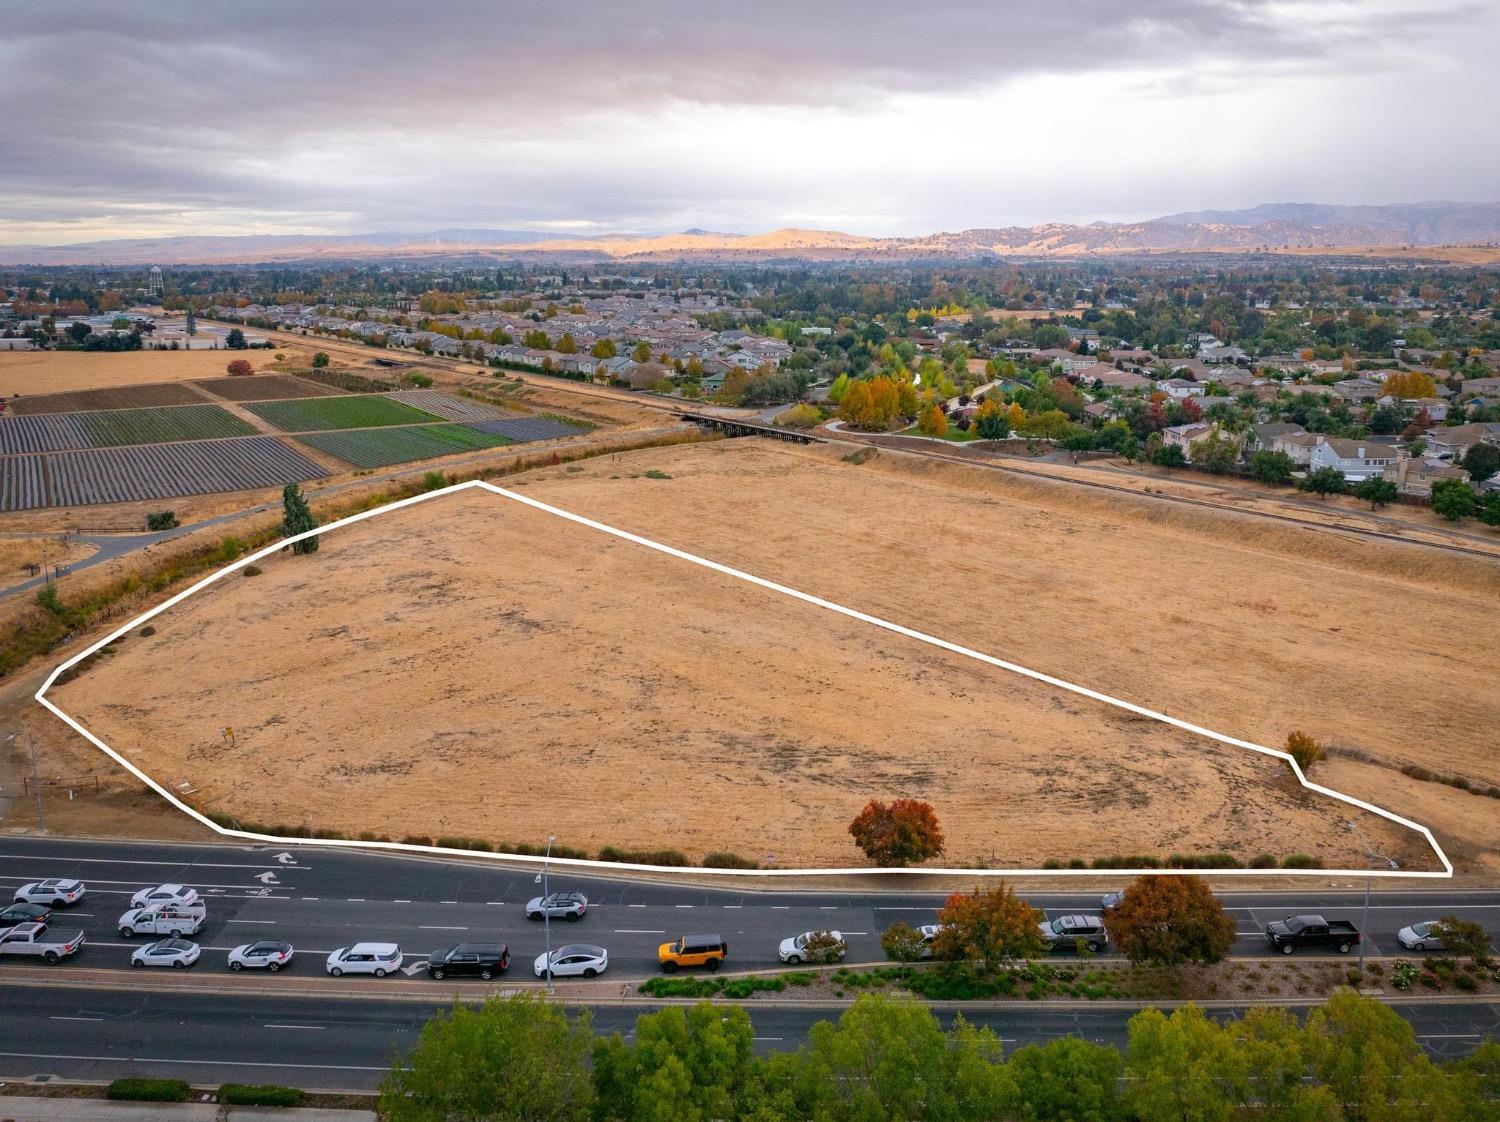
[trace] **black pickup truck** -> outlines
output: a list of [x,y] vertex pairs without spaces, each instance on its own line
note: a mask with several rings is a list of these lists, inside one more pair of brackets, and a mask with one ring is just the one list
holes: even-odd
[[1301,915],[1270,923],[1264,933],[1271,946],[1288,955],[1298,948],[1332,948],[1343,954],[1361,942],[1361,934],[1352,922],[1341,920],[1328,920],[1319,915]]

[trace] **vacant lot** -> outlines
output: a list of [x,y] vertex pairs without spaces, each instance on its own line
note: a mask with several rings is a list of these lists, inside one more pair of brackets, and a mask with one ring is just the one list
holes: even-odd
[[431,414],[380,395],[350,395],[337,397],[308,398],[299,400],[251,402],[245,407],[283,432],[303,432],[412,424],[440,420]]
[[[1319,854],[1331,863],[1363,863],[1350,817],[1380,851],[1422,864],[1425,849],[1411,833],[1294,788],[1280,764],[1144,721],[482,493],[463,493],[340,529],[313,558],[281,557],[183,603],[57,692],[60,703],[170,786],[187,783],[203,806],[274,824],[523,840],[553,832],[570,845],[621,844],[776,855],[778,865],[856,861],[843,826],[869,795],[918,795],[935,803],[950,835],[950,860],[1023,865],[1054,857],[1212,850]],[[520,479],[525,494],[1009,659],[1267,744],[1296,727],[1392,761],[1420,758],[1479,776],[1494,769],[1487,739],[1500,714],[1483,659],[1454,651],[1454,633],[1490,634],[1500,621],[1494,574],[1485,568],[1355,553],[1355,546],[1270,535],[1221,516],[1184,518],[887,455],[858,467],[816,450],[736,442],[625,455]],[[1474,864],[1494,856],[1466,823],[1496,803],[1424,783],[1448,818],[1430,823]],[[1429,675],[1448,687],[1429,693],[1407,687]]]
[[5,397],[108,388],[222,376],[229,361],[242,357],[258,370],[274,363],[274,352],[262,349],[239,351],[215,350],[188,351],[86,352],[78,351],[0,352],[0,394]]

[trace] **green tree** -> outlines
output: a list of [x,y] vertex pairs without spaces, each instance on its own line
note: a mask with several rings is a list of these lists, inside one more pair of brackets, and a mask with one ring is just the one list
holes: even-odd
[[[593,345],[590,352],[593,357],[601,359],[613,358],[617,355],[616,345],[611,338],[603,338],[596,341]],[[646,356],[649,358],[649,347]],[[636,361],[645,361],[645,359],[639,359]]]
[[1187,462],[1182,449],[1179,445],[1162,443],[1151,454],[1151,461],[1153,465],[1169,470],[1183,467]]
[[1338,1110],[1326,1088],[1313,1085],[1307,1079],[1308,1061],[1304,1028],[1295,1015],[1285,1008],[1262,1006],[1249,1008],[1244,1017],[1228,1026],[1240,1052],[1244,1068],[1243,1094],[1246,1117],[1264,1119],[1268,1122],[1337,1122]]
[[226,349],[245,349],[247,344],[242,330],[236,327],[230,329],[226,336]]
[[1345,492],[1346,484],[1344,476],[1338,469],[1331,467],[1319,467],[1308,472],[1298,487],[1303,491],[1316,494],[1321,498],[1325,498],[1329,494],[1339,494]]
[[311,364],[313,368],[317,369],[326,368],[330,362],[329,355],[325,352],[319,351],[314,354]]
[[829,389],[829,399],[836,405],[841,403],[849,388],[851,380],[847,373],[840,373],[832,383]]
[[1475,922],[1465,920],[1455,915],[1444,915],[1439,920],[1434,932],[1452,953],[1469,957],[1479,966],[1489,962],[1492,939],[1483,926]]
[[938,914],[940,929],[934,941],[934,957],[947,961],[979,961],[986,971],[994,971],[1014,959],[1035,957],[1045,953],[1046,945],[1039,928],[1045,914],[1019,898],[1005,882],[988,887],[977,888],[971,893],[953,893]]
[[1241,446],[1239,440],[1214,430],[1210,435],[1192,443],[1190,447],[1191,459],[1195,466],[1214,474],[1229,474],[1239,462]]
[[1494,476],[1500,469],[1500,447],[1486,443],[1477,443],[1468,448],[1459,464],[1468,471],[1474,483],[1482,483]]
[[1106,915],[1108,931],[1120,951],[1133,962],[1152,962],[1167,965],[1195,962],[1210,964],[1223,960],[1233,948],[1237,926],[1204,880],[1195,876],[1144,875],[1127,887],[1123,900]]
[[747,1102],[758,1093],[752,1026],[747,1012],[740,1006],[721,1007],[705,1002],[686,1009],[675,1007],[637,1017],[634,1040],[627,1044],[617,1035],[594,1041],[595,1118],[671,1122],[709,1122],[740,1117]]
[[[291,537],[317,528],[319,524],[312,514],[297,483],[292,483],[285,486],[283,493],[283,512],[282,533],[284,537]],[[314,535],[291,544],[293,554],[303,555],[317,552],[319,545],[319,536]]]
[[92,327],[86,322],[76,322],[70,323],[66,330],[66,334],[77,344],[82,344],[87,337],[92,333]]
[[1116,1048],[1087,1041],[1069,1035],[1042,1045],[1025,1045],[1011,1054],[1004,1068],[1010,1084],[1005,1112],[998,1117],[1036,1122],[1112,1122],[1125,1116],[1119,1090],[1122,1059]]
[[1262,450],[1252,453],[1249,459],[1249,467],[1252,478],[1264,483],[1276,485],[1284,485],[1290,481],[1294,470],[1293,460],[1284,452]]
[[882,949],[889,959],[901,962],[916,962],[922,958],[924,949],[921,932],[905,923],[898,921],[882,931],[880,937]]
[[1478,509],[1477,496],[1471,487],[1462,480],[1451,479],[1436,480],[1432,487],[1431,505],[1434,512],[1439,514],[1449,521],[1454,522],[1473,515]]
[[1371,511],[1395,501],[1399,493],[1395,483],[1382,477],[1374,476],[1362,481],[1355,486],[1353,492],[1358,499],[1371,503]]
[[1245,1066],[1232,1034],[1206,1017],[1198,1007],[1189,1005],[1165,1015],[1159,1009],[1146,1009],[1130,1018],[1124,1068],[1129,1086],[1127,1100],[1138,1117],[1156,1122],[1224,1122],[1235,1114],[1238,1103],[1244,1098]]
[[1007,410],[1003,401],[997,395],[986,397],[975,414],[975,428],[980,439],[993,440],[1002,439],[1008,435],[1010,429]]
[[380,1086],[380,1115],[389,1122],[449,1122],[453,1120],[525,1119],[529,1122],[583,1122],[590,1117],[594,1086],[588,1066],[592,1033],[586,1011],[573,1018],[535,994],[492,999],[475,1008],[459,1003],[426,1023],[410,1055],[396,1063]]
[[643,340],[636,343],[632,352],[632,358],[638,363],[643,363],[649,361],[651,357],[651,352],[649,344]]
[[1346,1122],[1425,1122],[1456,1117],[1451,1087],[1418,1044],[1412,1026],[1384,1003],[1347,989],[1336,991],[1323,1006],[1311,1010],[1305,1027],[1310,1074],[1325,1086]]
[[571,354],[576,353],[577,349],[575,339],[571,333],[563,333],[557,341],[555,348],[559,353],[566,354]]
[[951,1034],[945,1034],[931,1011],[914,1000],[867,994],[861,995],[836,1023],[815,1023],[794,1078],[797,1118],[891,1122],[1000,1117],[1006,1086],[1001,1044],[991,1032],[960,1023]]
[[946,435],[948,427],[947,419],[942,410],[935,402],[925,407],[920,414],[918,422],[918,429],[922,434],[933,437],[942,437]]
[[1500,527],[1500,491],[1492,491],[1486,497],[1484,504],[1477,515],[1484,524],[1494,527]]
[[944,837],[931,804],[919,800],[900,798],[888,803],[872,798],[850,824],[848,830],[861,850],[881,867],[897,867],[920,863],[943,853]]

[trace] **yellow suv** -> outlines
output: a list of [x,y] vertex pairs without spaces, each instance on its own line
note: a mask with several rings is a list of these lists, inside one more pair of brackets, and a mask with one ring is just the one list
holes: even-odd
[[712,971],[718,970],[727,954],[727,944],[719,934],[685,935],[674,942],[661,944],[658,949],[658,962],[665,973],[673,973],[680,967],[690,967],[703,966]]

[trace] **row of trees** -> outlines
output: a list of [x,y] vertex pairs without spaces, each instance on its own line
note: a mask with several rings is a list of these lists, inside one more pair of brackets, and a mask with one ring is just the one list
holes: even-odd
[[534,995],[492,999],[476,1009],[459,1004],[428,1022],[409,1055],[398,1062],[381,1087],[380,1112],[390,1122],[521,1119],[536,1122],[995,1122],[1228,1122],[1232,1119],[1297,1120],[1301,1122],[1486,1122],[1500,1117],[1500,1045],[1489,1041],[1464,1060],[1439,1065],[1427,1057],[1408,1023],[1381,1002],[1343,989],[1301,1021],[1284,1008],[1260,1007],[1222,1024],[1195,1007],[1142,1011],[1130,1019],[1124,1051],[1070,1035],[1007,1053],[995,1032],[958,1018],[946,1032],[932,1012],[914,1000],[864,994],[836,1021],[817,1022],[798,1051],[757,1056],[751,1017],[742,1006],[675,1006],[637,1017],[632,1037],[594,1035],[587,1011],[574,1016]]

